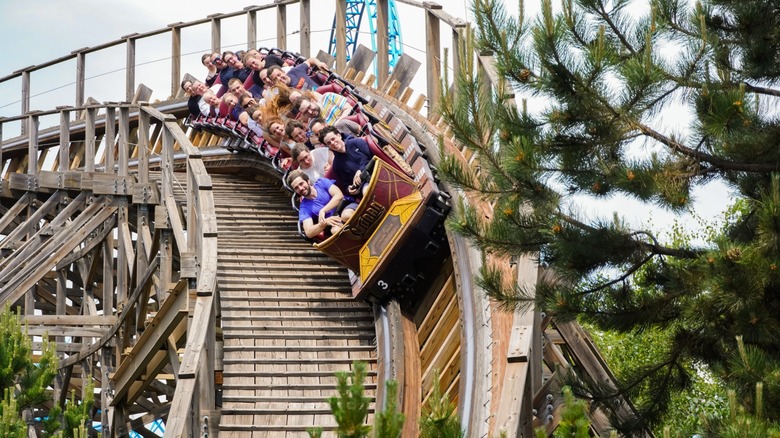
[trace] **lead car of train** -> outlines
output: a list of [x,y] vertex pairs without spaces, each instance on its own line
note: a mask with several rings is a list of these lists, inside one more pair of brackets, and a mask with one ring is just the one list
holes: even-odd
[[354,272],[353,285],[353,297],[373,302],[381,302],[393,296],[407,296],[413,293],[416,285],[436,275],[439,264],[445,255],[446,237],[443,227],[443,222],[450,208],[447,194],[439,190],[435,182],[420,164],[420,177],[415,181],[385,161],[375,157],[373,170],[368,189],[354,214],[340,231],[314,246]]

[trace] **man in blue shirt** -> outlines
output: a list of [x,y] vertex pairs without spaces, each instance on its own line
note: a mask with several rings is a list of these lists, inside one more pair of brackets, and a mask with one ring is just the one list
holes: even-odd
[[340,215],[335,212],[343,198],[343,193],[330,179],[320,178],[312,185],[307,174],[298,169],[291,172],[287,179],[288,183],[301,198],[299,210],[299,220],[302,224],[305,235],[309,238],[313,238],[322,232],[329,230],[331,234],[336,234],[355,211],[356,204],[350,204],[342,211]]

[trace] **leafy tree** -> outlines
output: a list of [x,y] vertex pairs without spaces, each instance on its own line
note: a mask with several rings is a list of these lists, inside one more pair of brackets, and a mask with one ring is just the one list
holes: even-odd
[[[495,206],[488,219],[473,206],[461,205],[448,224],[485,251],[503,255],[536,254],[544,272],[532,291],[507,285],[499,272],[487,266],[480,272],[479,285],[508,308],[536,304],[559,320],[581,319],[602,329],[626,332],[656,329],[670,331],[656,361],[626,371],[616,391],[593,383],[578,393],[607,408],[617,395],[642,395],[637,419],[615,424],[623,435],[661,423],[674,395],[693,386],[694,363],[705,366],[736,391],[736,400],[750,415],[755,415],[755,383],[762,383],[766,422],[780,421],[780,388],[772,381],[780,372],[780,286],[777,267],[780,262],[780,121],[773,109],[780,90],[773,87],[780,77],[779,1],[709,0],[695,5],[685,0],[564,0],[560,10],[554,10],[551,0],[542,0],[541,15],[532,21],[510,16],[497,0],[474,0],[473,9],[476,24],[473,44],[483,53],[494,53],[496,73],[504,82],[490,92],[464,51],[452,94],[445,86],[440,111],[456,139],[478,158],[479,166],[466,166],[455,157],[442,155],[439,168],[445,179],[474,198],[480,197]],[[655,229],[630,225],[622,217],[592,217],[576,211],[582,200],[625,196],[680,215],[693,206],[692,189],[720,180],[733,191],[738,209],[724,228],[700,241],[664,241]],[[685,131],[675,131],[664,117],[675,104],[692,117]],[[511,106],[504,85],[522,96],[533,98],[533,110]],[[737,336],[757,362],[745,369],[740,363]]]

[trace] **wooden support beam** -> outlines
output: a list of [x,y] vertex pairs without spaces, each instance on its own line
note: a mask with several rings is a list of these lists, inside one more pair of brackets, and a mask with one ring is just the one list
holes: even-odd
[[130,140],[130,131],[129,108],[123,105],[119,110],[119,136],[118,161],[118,176],[127,176],[129,172],[128,167]]
[[137,169],[138,181],[143,185],[149,184],[149,142],[150,120],[149,114],[141,110],[138,117],[137,142]]
[[[180,289],[175,289],[162,306],[136,343],[131,351],[118,367],[113,377],[115,395],[111,404],[115,406],[125,402],[125,398],[132,385],[146,370],[147,366],[165,343],[168,337],[184,319],[187,315],[186,303],[188,294]],[[150,379],[156,376],[145,376]]]
[[70,112],[65,108],[60,114],[60,136],[58,160],[58,171],[63,172],[69,170],[70,152]]
[[389,56],[388,52],[389,46],[389,0],[377,0],[376,5],[376,12],[377,16],[376,21],[377,71],[378,84],[384,84],[389,74]]
[[300,32],[299,36],[300,40],[300,54],[306,58],[311,57],[311,0],[300,0]]
[[116,127],[116,115],[115,108],[111,106],[107,106],[105,110],[106,115],[105,118],[105,136],[104,134],[105,145],[103,161],[107,173],[116,173],[115,166]]
[[77,247],[74,251],[62,258],[55,267],[56,270],[66,269],[71,264],[84,257],[96,247],[101,244],[106,237],[114,231],[115,218],[110,218],[104,225],[102,230],[98,232],[93,236],[89,237],[88,241],[82,246]]
[[[197,381],[196,376],[200,374],[200,369],[204,361],[204,352],[206,342],[214,341],[207,339],[209,333],[213,333],[213,327],[209,327],[208,321],[213,321],[214,301],[214,296],[197,297],[193,314],[191,328],[192,332],[188,336],[184,356],[180,368],[177,389],[172,402],[169,417],[169,421],[165,436],[176,437],[188,435],[190,415],[193,409],[193,400],[200,400],[195,397],[197,391]],[[202,388],[210,391],[212,388]]]
[[117,323],[118,318],[115,316],[91,315],[67,315],[62,313],[55,315],[28,315],[23,317],[23,321],[27,323],[30,327],[43,326],[60,326],[64,327],[75,326],[111,326]]
[[221,53],[221,19],[219,18],[219,14],[216,14],[209,16],[211,19],[211,52]]
[[346,0],[336,0],[336,10],[335,14],[336,24],[336,45],[337,49],[336,54],[336,71],[343,72],[346,65],[346,54],[344,49],[346,48],[346,8],[347,10]]
[[135,89],[135,75],[136,53],[136,38],[130,38],[126,40],[126,101],[132,101],[133,96]]
[[19,215],[20,215],[28,208],[33,197],[30,192],[26,192],[15,202],[13,206],[4,213],[0,218],[0,234],[8,235],[12,232],[5,229],[17,220]]
[[256,48],[257,36],[257,11],[249,7],[244,9],[247,10],[246,17],[247,15],[247,50],[251,49]]
[[[31,176],[37,175],[38,163],[38,137],[39,119],[37,115],[32,114],[27,117],[27,132],[29,140],[28,145],[28,155],[27,157],[28,161],[27,174]],[[28,187],[28,190],[37,190],[37,187]]]
[[[509,341],[507,357],[508,362],[506,367],[496,419],[496,430],[506,430],[510,436],[533,436],[533,419],[531,415],[523,415],[523,413],[531,411],[534,392],[530,380],[531,367],[528,357],[532,348],[533,328],[535,317],[533,309],[526,311],[516,311],[513,318],[512,336]],[[535,369],[537,364],[533,364]]]
[[440,97],[441,66],[440,27],[440,22],[438,17],[429,11],[426,14],[426,60],[427,82],[427,93],[429,100],[428,115],[429,120],[433,117],[437,110]]
[[[25,70],[21,74],[22,87],[21,92],[21,109],[20,114],[24,115],[30,113],[30,86],[31,88],[30,79],[30,72]],[[24,135],[29,132],[29,124],[21,123],[21,134]]]
[[76,53],[76,87],[75,102],[76,106],[79,106],[85,104],[85,96],[86,58],[86,54],[83,50]]
[[181,88],[180,84],[181,78],[181,27],[175,25],[171,25],[171,39],[172,37],[171,46],[171,97],[174,98],[180,97],[184,92]]
[[95,171],[95,161],[96,143],[95,124],[97,108],[91,107],[86,109],[85,143],[84,169],[87,173],[91,173]]
[[[186,334],[187,328],[187,320],[182,318],[178,325],[166,340],[166,344],[167,348],[159,350],[149,362],[146,366],[145,374],[141,376],[139,380],[132,384],[130,389],[127,394],[127,403],[132,403],[150,387],[155,388],[160,392],[165,393],[170,401],[176,390],[158,381],[164,378],[160,374],[169,363],[174,371],[174,378],[178,377],[179,360],[175,346],[179,338]],[[177,340],[172,342],[173,339]]]
[[282,48],[287,48],[287,23],[286,4],[280,3],[276,6],[277,14],[276,26],[277,34],[277,47]]
[[197,297],[192,318],[191,333],[188,334],[184,357],[183,356],[179,374],[179,379],[194,379],[198,372],[200,365],[200,357],[205,347],[209,330],[207,322],[213,314],[214,296],[209,294],[209,296]]

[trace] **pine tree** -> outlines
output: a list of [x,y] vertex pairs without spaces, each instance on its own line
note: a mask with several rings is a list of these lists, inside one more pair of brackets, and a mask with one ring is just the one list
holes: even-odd
[[438,370],[434,370],[433,382],[431,393],[428,397],[428,402],[423,408],[423,412],[420,421],[420,438],[460,438],[464,436],[462,426],[455,412],[456,408],[447,395],[441,392],[440,383],[440,378]]
[[[766,421],[780,421],[780,389],[771,380],[780,373],[780,286],[777,267],[780,262],[780,125],[774,109],[780,90],[773,87],[780,78],[779,1],[710,0],[694,4],[686,0],[563,0],[561,9],[554,9],[551,0],[542,0],[541,16],[530,22],[521,14],[513,18],[497,0],[474,0],[475,25],[473,43],[480,53],[493,53],[497,75],[506,82],[489,91],[464,50],[452,93],[445,86],[440,111],[459,143],[476,155],[478,166],[466,166],[454,157],[442,155],[439,168],[444,178],[473,198],[480,197],[495,206],[489,218],[472,206],[460,205],[448,226],[472,239],[481,250],[502,255],[535,254],[544,272],[532,291],[507,286],[500,273],[486,266],[478,280],[489,295],[510,308],[535,304],[559,320],[581,319],[605,330],[638,331],[653,327],[671,332],[660,361],[631,370],[615,391],[592,382],[576,391],[608,409],[616,395],[643,395],[638,420],[616,425],[623,435],[661,422],[673,394],[691,387],[692,363],[706,365],[736,391],[736,399],[750,414],[755,406],[755,383],[762,383]],[[595,217],[577,212],[577,202],[622,195],[681,215],[693,206],[692,190],[719,179],[733,191],[735,199],[732,218],[716,230],[702,230],[703,239],[692,241],[667,240],[650,226],[630,225],[618,215]],[[765,356],[763,374],[739,371],[738,335],[748,350]],[[680,133],[668,127],[669,108],[680,105],[692,116],[688,127]],[[514,107],[504,85],[534,105]]]
[[374,434],[375,438],[398,438],[401,434],[405,418],[404,414],[398,412],[398,396],[397,392],[398,384],[394,379],[386,382],[386,394],[387,406],[383,411],[379,412],[375,415],[374,428]]
[[[351,372],[337,372],[337,395],[329,398],[328,403],[338,425],[336,431],[338,438],[361,438],[368,437],[372,427],[366,423],[369,410],[370,400],[365,394],[364,380],[366,376],[367,365],[363,362],[354,362]],[[320,437],[322,432],[322,428],[313,428],[308,430],[310,437]]]
[[[37,364],[32,359],[32,342],[21,322],[21,318],[6,305],[0,316],[0,389],[4,398],[0,401],[0,437],[18,437],[22,438],[27,436],[27,425],[21,413],[42,405],[51,399],[50,388],[57,374],[58,364],[55,346],[44,339]],[[49,409],[47,417],[42,421],[41,436],[66,438],[86,436],[85,425],[87,420],[91,418],[90,414],[94,400],[93,387],[89,385],[82,403],[76,403],[74,396],[64,412],[65,427],[63,431],[60,416],[63,410],[56,404]]]
[[[564,386],[563,391],[563,406],[561,416],[561,420],[553,435],[554,438],[590,438],[590,423],[587,416],[588,408],[585,402],[575,398],[570,388]],[[546,438],[547,436],[544,427],[538,427],[535,432],[537,438]]]

